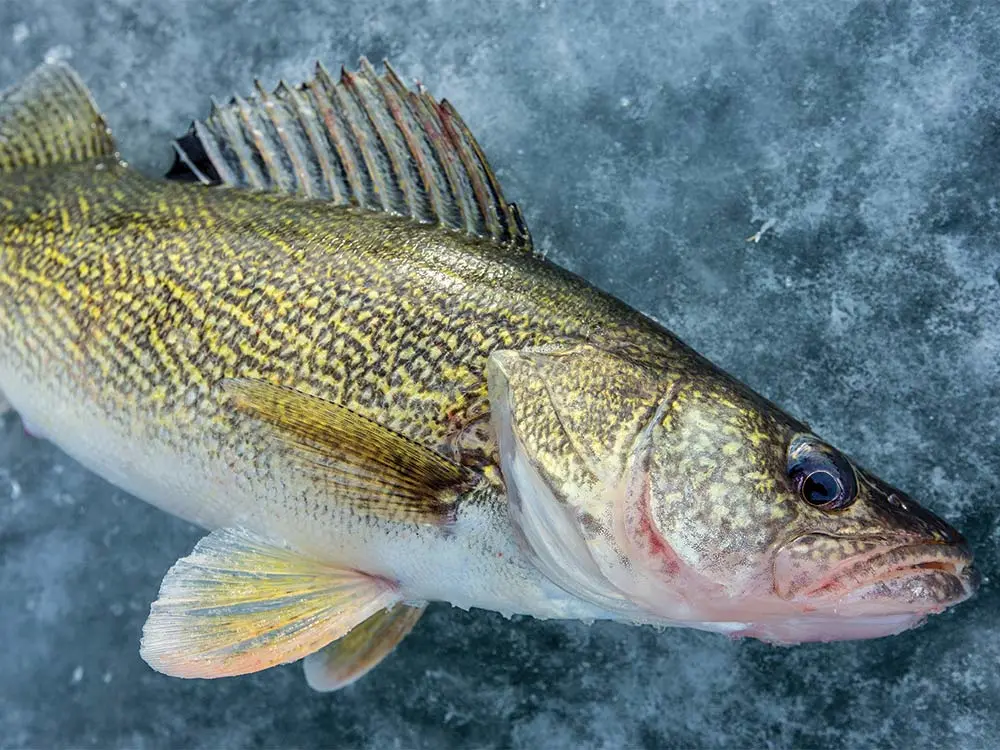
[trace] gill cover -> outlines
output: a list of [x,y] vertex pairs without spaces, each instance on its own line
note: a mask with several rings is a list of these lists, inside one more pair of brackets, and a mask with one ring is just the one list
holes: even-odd
[[634,509],[647,485],[645,461],[650,426],[665,403],[663,382],[642,366],[587,344],[569,348],[541,348],[493,353],[487,367],[492,419],[498,437],[501,467],[507,486],[511,517],[524,547],[542,573],[564,590],[613,612],[642,618],[640,602],[650,585],[649,571],[636,564]]

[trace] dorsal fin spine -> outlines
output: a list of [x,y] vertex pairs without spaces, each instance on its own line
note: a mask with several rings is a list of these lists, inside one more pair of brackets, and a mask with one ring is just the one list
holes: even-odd
[[[307,197],[313,197],[318,193],[307,164],[307,160],[300,147],[300,140],[293,135],[300,127],[308,142],[308,120],[301,108],[295,91],[282,80],[276,89],[271,110],[272,120],[299,181],[304,186]],[[287,116],[289,107],[293,111],[294,117]]]
[[429,221],[432,209],[427,209],[431,203],[431,185],[418,155],[417,146],[404,115],[404,105],[391,83],[387,84],[374,75],[371,80],[381,93],[393,122],[408,148],[408,153],[400,155],[394,148],[393,158],[399,169],[407,171],[413,180],[401,179],[401,187],[412,215],[422,221]]
[[428,108],[422,95],[414,92],[408,92],[407,99],[411,111],[416,119],[428,148],[430,158],[428,165],[430,169],[435,169],[444,179],[435,181],[436,196],[446,207],[445,211],[437,214],[446,220],[451,219],[452,225],[463,227],[465,231],[473,231],[466,218],[467,209],[459,188],[458,178],[454,170],[454,166],[441,146],[442,134],[440,124],[433,109]]
[[369,208],[367,187],[361,183],[361,170],[352,144],[345,133],[337,110],[338,102],[337,88],[325,67],[318,65],[316,78],[322,90],[314,99],[323,112],[324,121],[338,155],[345,167],[345,177],[355,201],[362,208]]
[[317,104],[315,87],[323,75],[329,78],[321,64],[317,63],[314,81],[304,86],[301,90],[289,89],[295,92],[296,105],[302,113],[306,113],[304,120],[310,145],[319,164],[322,177],[331,190],[334,202],[340,204],[351,204],[350,185],[346,175],[342,173],[338,165],[332,164],[328,153],[331,149],[337,154],[340,164],[344,163],[340,147],[332,139],[332,134],[329,128],[320,127],[326,122],[321,105]]
[[517,231],[517,237],[522,244],[529,247],[531,246],[531,239],[529,230],[526,222],[517,204],[512,202],[508,204],[508,209]]
[[[341,73],[341,86],[337,89],[340,100],[344,107],[349,112],[348,123],[362,155],[378,207],[385,212],[394,212],[393,194],[397,189],[390,171],[381,168],[378,162],[381,155],[376,148],[369,147],[372,136],[380,141],[384,150],[384,143],[367,110],[357,88],[356,76],[342,66]],[[370,128],[372,133],[365,132]]]
[[[213,101],[213,117],[221,126],[226,136],[226,145],[233,150],[244,174],[251,187],[259,189],[265,186],[247,146],[242,131],[242,126],[230,107],[224,107]],[[240,109],[239,98],[235,97],[233,103],[238,113]]]
[[[335,185],[330,169],[329,160],[317,144],[313,114],[307,109],[300,93],[281,80],[276,91],[279,101],[283,101],[292,111],[293,118],[301,125],[306,147],[315,158],[321,181],[328,183],[333,189]],[[315,197],[319,192],[312,178],[312,173],[305,164],[308,158],[308,154],[303,154],[300,149],[296,147],[296,158],[301,159],[304,166],[304,170],[308,177],[306,194],[310,197]]]
[[[204,124],[200,121],[195,121],[192,126],[195,135],[201,144],[209,160],[213,164],[222,183],[229,184],[233,182],[235,177],[225,158],[223,158],[215,139],[210,136]],[[209,177],[205,175],[191,162],[186,153],[179,145],[175,143],[175,150],[194,172],[201,182],[209,182]]]
[[[393,212],[395,208],[393,197],[396,187],[391,174],[381,168],[380,159],[382,155],[379,150],[385,150],[385,143],[367,110],[367,104],[357,85],[357,76],[342,66],[339,91],[345,110],[350,112],[348,121],[366,167],[368,177],[379,209],[385,212]],[[373,140],[377,140],[379,145],[375,148],[371,147]]]
[[[232,184],[236,176],[228,161],[225,157],[219,144],[202,121],[197,120],[192,123],[191,130],[199,141],[209,160],[214,166],[222,184]],[[190,166],[194,164],[179,141],[174,141],[174,149]],[[210,121],[217,122],[220,117],[218,103],[213,96],[209,116]],[[203,182],[207,182],[209,178],[199,170],[196,175]]]
[[472,205],[467,191],[463,189],[462,182],[471,184],[466,176],[464,180],[462,171],[457,168],[455,162],[456,156],[446,145],[450,139],[440,114],[440,108],[428,93],[422,92],[419,96],[418,100],[431,134],[431,142],[438,157],[445,168],[453,194],[458,198],[457,202],[462,220],[469,234],[478,234],[483,231],[477,219],[479,215],[478,208]]
[[[491,223],[488,219],[493,218],[499,221],[500,217],[494,209],[490,215],[483,215],[484,207],[486,212],[491,212],[493,201],[488,193],[490,187],[473,161],[474,155],[469,153],[468,144],[465,138],[465,126],[448,100],[443,100],[439,107],[442,121],[449,136],[454,144],[468,176],[476,199],[475,206],[481,217],[484,227],[488,227]],[[499,239],[502,234],[496,233],[493,239]]]
[[[401,153],[399,146],[399,135],[408,144],[405,133],[400,123],[401,112],[397,102],[393,101],[394,95],[389,86],[383,84],[368,61],[363,59],[361,70],[365,85],[358,88],[365,100],[366,109],[389,157],[393,168],[391,174],[395,176],[396,181],[407,209],[406,213],[420,221],[428,221],[425,196],[427,189],[408,152]],[[387,115],[382,117],[375,116],[376,114]],[[395,130],[391,135],[387,130]]]
[[274,174],[277,170],[273,169],[273,152],[267,148],[260,125],[255,121],[256,117],[255,110],[251,110],[250,106],[244,98],[238,95],[232,98],[239,116],[237,124],[249,138],[255,146],[255,150],[247,151],[248,167],[252,168],[257,183],[255,187],[264,188],[268,186],[266,175]]
[[[492,198],[487,202],[488,210],[495,214],[498,221],[502,228],[501,233],[496,237],[499,239],[506,234],[513,233],[517,224],[513,216],[514,204],[506,202],[503,198],[502,190],[481,148],[462,119],[452,106],[448,103],[452,123],[457,125],[467,146],[473,153],[480,166],[480,170],[485,176]],[[519,230],[516,234],[520,234]]]
[[[247,120],[252,129],[258,152],[263,160],[266,174],[283,192],[293,186],[298,175],[294,173],[295,167],[279,125],[275,122],[274,101],[256,78],[253,85],[260,105],[247,112]],[[286,171],[279,166],[283,156],[289,159],[293,173],[286,176]],[[268,138],[267,130],[273,130],[276,138]],[[308,183],[302,185],[303,190],[308,190]],[[269,140],[272,148],[267,148]]]
[[432,216],[439,216],[446,219],[451,213],[452,197],[450,193],[446,196],[442,194],[441,186],[432,173],[433,167],[425,157],[424,151],[419,141],[421,137],[411,126],[411,120],[417,120],[411,106],[411,96],[391,66],[385,62],[387,84],[383,86],[394,117],[406,141],[423,185],[425,189]]
[[257,85],[265,98],[261,100],[265,103],[264,111],[282,149],[291,170],[288,189],[292,190],[297,185],[301,185],[306,196],[313,197],[315,190],[311,173],[300,147],[302,141],[299,136],[303,128],[298,119],[289,116],[288,87],[281,81],[273,94],[268,94],[257,81]]

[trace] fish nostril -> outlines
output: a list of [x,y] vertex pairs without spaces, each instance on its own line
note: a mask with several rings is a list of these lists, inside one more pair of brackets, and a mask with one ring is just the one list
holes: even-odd
[[885,504],[898,520],[922,536],[928,537],[936,543],[955,545],[963,545],[967,542],[960,532],[944,520],[918,503],[899,492],[892,491],[882,495]]

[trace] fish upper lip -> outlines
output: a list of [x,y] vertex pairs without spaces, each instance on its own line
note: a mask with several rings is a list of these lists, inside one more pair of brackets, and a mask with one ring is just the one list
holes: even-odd
[[919,542],[910,544],[903,544],[878,553],[858,563],[851,570],[875,563],[888,563],[889,567],[877,576],[871,576],[867,582],[884,581],[921,570],[938,571],[962,579],[972,564],[972,556],[966,544],[962,543],[928,542]]
[[[922,571],[950,576],[961,581],[967,598],[977,591],[981,577],[973,565],[973,556],[964,540],[960,542],[948,542],[929,540],[919,540],[878,548],[868,553],[850,558],[835,566],[812,585],[797,592],[793,598],[812,599],[826,591],[833,593],[847,580],[857,588],[918,574]],[[876,572],[871,570],[876,566],[880,569]]]

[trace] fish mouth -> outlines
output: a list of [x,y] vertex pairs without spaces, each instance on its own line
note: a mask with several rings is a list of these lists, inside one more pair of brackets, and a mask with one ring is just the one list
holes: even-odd
[[[814,534],[801,537],[781,550],[775,563],[775,591],[783,599],[803,605],[806,610],[823,610],[838,616],[906,614],[928,614],[941,611],[972,596],[980,584],[980,575],[973,565],[973,556],[964,540],[948,543],[924,541],[890,545],[885,539],[843,539],[825,535]],[[843,558],[832,566],[822,563],[824,550],[829,553],[827,559]],[[859,551],[845,557],[842,552],[844,547]]]

